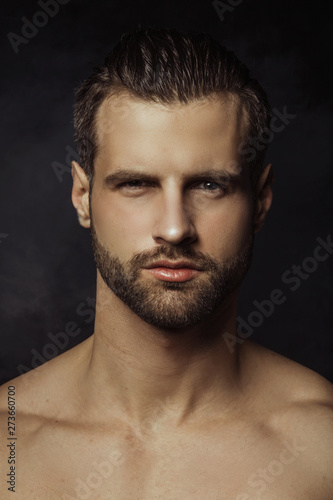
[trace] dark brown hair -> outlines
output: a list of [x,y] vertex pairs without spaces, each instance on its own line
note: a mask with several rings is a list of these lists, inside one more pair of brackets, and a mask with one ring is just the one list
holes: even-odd
[[[76,93],[74,124],[76,141],[83,168],[91,182],[93,180],[94,164],[97,149],[96,116],[99,107],[106,98],[120,92],[126,92],[139,99],[167,104],[178,102],[184,103],[216,94],[230,93],[238,96],[247,113],[248,121],[247,140],[258,136],[263,129],[269,128],[271,113],[265,92],[256,80],[251,78],[247,67],[231,52],[207,34],[190,32],[184,33],[169,29],[155,28],[148,28],[123,35],[120,41],[106,58],[103,66],[96,68],[93,73],[79,88]],[[262,167],[266,148],[266,143],[248,164],[253,186],[255,184]]]

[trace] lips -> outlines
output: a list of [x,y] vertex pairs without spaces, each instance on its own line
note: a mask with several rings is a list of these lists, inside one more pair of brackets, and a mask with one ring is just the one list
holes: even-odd
[[188,281],[196,277],[200,273],[201,269],[196,265],[190,262],[186,261],[178,261],[176,262],[164,260],[160,260],[153,263],[145,267],[148,273],[159,280],[173,282],[183,282]]
[[144,267],[147,269],[159,268],[180,269],[188,269],[201,270],[201,268],[195,264],[192,263],[188,261],[178,261],[176,262],[164,260],[160,260],[160,261],[153,262],[153,263],[147,266]]

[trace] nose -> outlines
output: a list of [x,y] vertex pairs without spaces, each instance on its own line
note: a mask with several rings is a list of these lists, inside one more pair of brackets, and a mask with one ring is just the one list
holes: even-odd
[[193,242],[197,239],[197,233],[190,214],[191,211],[189,205],[185,203],[184,197],[181,192],[177,193],[175,189],[171,189],[170,192],[163,195],[160,200],[159,206],[155,208],[156,210],[155,223],[152,236],[156,243],[176,245],[187,245]]

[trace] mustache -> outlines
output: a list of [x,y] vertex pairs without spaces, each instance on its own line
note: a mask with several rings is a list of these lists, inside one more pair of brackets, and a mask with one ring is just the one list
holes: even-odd
[[194,264],[206,271],[211,270],[216,270],[218,267],[218,263],[216,260],[200,251],[196,251],[188,247],[178,248],[167,245],[160,245],[159,247],[153,250],[146,250],[135,255],[125,263],[132,269],[137,269],[148,265],[157,260],[182,260],[184,259],[189,260]]

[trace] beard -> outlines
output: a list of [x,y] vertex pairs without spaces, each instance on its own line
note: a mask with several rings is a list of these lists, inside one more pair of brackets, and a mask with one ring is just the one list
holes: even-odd
[[[220,262],[205,254],[188,247],[161,245],[151,250],[144,251],[135,255],[124,264],[117,256],[112,255],[108,249],[102,245],[97,236],[91,216],[91,234],[94,259],[101,276],[108,288],[142,320],[156,327],[167,329],[178,329],[194,326],[205,321],[215,312],[219,309],[225,300],[242,282],[250,266],[253,250],[254,235],[252,231],[246,244],[238,254]],[[164,281],[157,279],[145,279],[142,275],[142,269],[154,261],[163,259],[180,260],[186,259],[199,266],[202,272],[192,280],[181,282]]]

